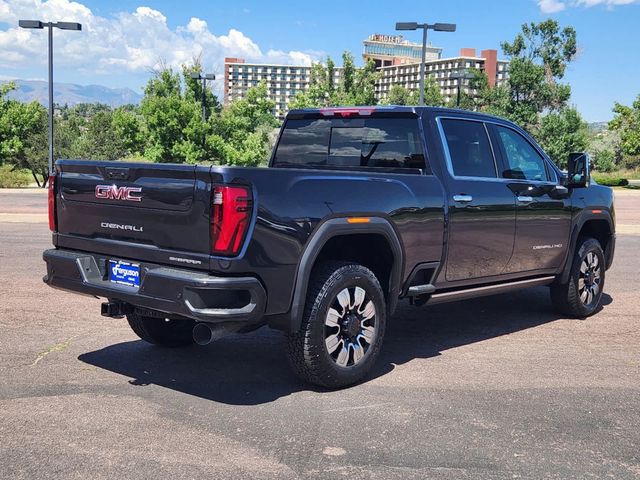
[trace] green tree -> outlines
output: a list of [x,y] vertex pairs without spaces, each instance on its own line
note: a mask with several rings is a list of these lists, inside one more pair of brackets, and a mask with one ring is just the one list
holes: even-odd
[[613,151],[608,149],[606,150],[598,150],[593,153],[591,159],[595,170],[602,172],[613,172],[616,168],[615,155]]
[[553,18],[540,23],[523,24],[521,31],[511,43],[505,41],[501,44],[503,51],[509,58],[509,76],[504,85],[482,91],[480,103],[486,111],[507,117],[533,133],[539,126],[542,112],[563,110],[570,98],[570,86],[558,82],[564,77],[567,64],[574,59],[577,50],[576,33],[572,27],[566,27],[561,30],[559,25]]
[[[419,105],[419,90],[408,89],[400,85],[392,85],[386,97],[382,103],[389,105]],[[425,87],[424,104],[428,106],[443,106],[445,103],[439,86],[433,77],[427,76],[425,79]]]
[[290,104],[290,108],[318,108],[342,105],[376,105],[375,90],[375,83],[379,76],[375,68],[375,64],[371,61],[361,68],[356,68],[353,55],[345,51],[342,56],[343,68],[338,83],[335,83],[335,65],[332,59],[328,57],[325,65],[318,63],[312,65],[310,75],[310,81],[308,90],[297,94]]
[[334,105],[336,100],[333,77],[335,68],[334,63],[329,56],[325,65],[318,63],[314,63],[311,67],[309,78],[309,86],[307,91],[298,93],[294,98],[290,104],[290,109],[303,108],[319,108]]
[[537,140],[545,151],[556,164],[562,168],[566,167],[567,161],[570,153],[586,151],[588,143],[588,128],[576,108],[571,107],[567,107],[557,112],[552,112],[542,117],[539,128],[536,135]]
[[619,134],[622,152],[625,157],[626,164],[635,157],[640,157],[640,95],[638,95],[630,107],[616,102],[613,109],[615,114],[613,119],[609,123],[609,129]]
[[364,66],[356,71],[354,84],[349,92],[344,90],[344,98],[339,98],[337,102],[346,105],[375,105],[377,102],[375,95],[375,84],[380,75],[376,70],[374,61],[369,60]]
[[36,101],[29,103],[22,103],[15,100],[7,99],[6,95],[15,88],[14,84],[10,83],[0,87],[0,164],[9,163],[15,168],[21,169],[28,168],[39,186],[45,186],[48,179],[47,124],[47,116],[46,111],[42,105]]
[[112,116],[112,127],[113,131],[121,145],[124,156],[140,155],[143,152],[145,143],[144,132],[144,127],[142,118],[135,109],[125,106],[114,109]]
[[79,116],[82,118],[87,119],[92,117],[98,113],[103,112],[109,112],[112,110],[110,106],[102,103],[94,102],[96,103],[79,103],[70,108],[66,106],[60,107],[56,106],[56,110],[60,112],[60,114],[64,119],[69,114],[74,114]]
[[170,68],[164,67],[151,78],[145,88],[140,110],[145,122],[148,141],[144,153],[145,157],[156,162],[196,163],[206,159],[206,153],[203,147],[206,131],[206,124],[202,123],[200,106],[192,95],[183,95],[180,74],[175,72]]
[[56,159],[75,159],[88,158],[85,152],[83,152],[83,136],[86,129],[86,120],[76,114],[73,110],[70,110],[64,115],[57,116],[54,121],[54,152]]
[[[203,84],[202,80],[192,78],[191,74],[199,74],[203,73],[203,69],[200,57],[195,57],[191,64],[184,64],[182,67],[182,73],[184,85],[184,97],[189,100],[193,100],[202,105],[203,89]],[[208,87],[205,91],[205,101],[207,116],[220,112],[222,107],[218,99]]]
[[419,93],[415,90],[411,90],[404,87],[396,84],[391,86],[387,95],[384,99],[382,103],[388,105],[417,105],[419,100]]
[[100,111],[89,119],[86,125],[86,129],[80,141],[79,148],[87,158],[99,160],[116,160],[124,158],[127,154],[127,150],[124,144],[124,138],[118,134],[113,124],[113,112],[109,111]]
[[[427,76],[425,79],[424,104],[428,106],[444,106],[445,102],[440,87],[436,81],[432,76]],[[419,102],[419,93],[418,96],[418,101],[416,104]]]
[[211,133],[207,138],[207,149],[212,153],[212,158],[221,164],[254,166],[264,162],[268,158],[270,142],[269,138],[272,131],[278,124],[273,114],[276,103],[269,99],[266,83],[262,82],[255,87],[248,89],[245,98],[234,102],[222,111],[220,115],[210,119]]

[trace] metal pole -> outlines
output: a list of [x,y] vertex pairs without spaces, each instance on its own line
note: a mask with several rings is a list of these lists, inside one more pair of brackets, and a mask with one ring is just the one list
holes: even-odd
[[461,93],[460,92],[462,78],[458,78],[457,85],[457,97],[456,106],[459,107],[460,105],[460,97]]
[[423,28],[422,58],[420,66],[420,105],[424,105],[425,68],[426,54],[427,35],[428,29],[428,25],[424,23]]
[[[50,175],[53,171],[54,147],[54,127],[53,94],[53,22],[47,23],[48,29],[48,105],[48,140],[49,144],[48,169]],[[45,181],[48,179],[42,179]]]
[[202,114],[203,122],[206,122],[206,78],[203,78],[202,95]]

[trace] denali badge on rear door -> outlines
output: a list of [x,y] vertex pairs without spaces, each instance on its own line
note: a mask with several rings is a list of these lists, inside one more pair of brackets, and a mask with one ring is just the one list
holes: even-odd
[[115,185],[96,185],[95,190],[95,198],[105,199],[122,200],[140,202],[142,197],[133,194],[142,192],[142,187],[118,187]]

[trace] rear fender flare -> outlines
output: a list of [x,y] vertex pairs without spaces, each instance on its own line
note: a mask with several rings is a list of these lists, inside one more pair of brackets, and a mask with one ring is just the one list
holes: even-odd
[[393,262],[389,284],[388,299],[389,312],[393,313],[397,304],[401,289],[403,262],[403,250],[398,235],[389,221],[381,217],[369,217],[369,223],[348,223],[346,217],[332,218],[322,223],[308,241],[298,266],[290,314],[290,331],[294,332],[299,330],[304,310],[307,290],[312,269],[319,254],[325,245],[331,238],[342,235],[348,235],[364,233],[371,234],[379,234],[385,237],[391,249],[393,256]]

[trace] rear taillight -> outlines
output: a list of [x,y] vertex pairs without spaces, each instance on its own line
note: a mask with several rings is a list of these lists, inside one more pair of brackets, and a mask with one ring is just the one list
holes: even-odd
[[55,187],[56,177],[54,174],[50,174],[48,182],[48,215],[49,227],[52,232],[56,230],[55,213]]
[[251,220],[252,204],[251,192],[249,188],[242,186],[219,186],[214,188],[212,202],[212,253],[220,255],[231,256],[237,255],[241,249]]

